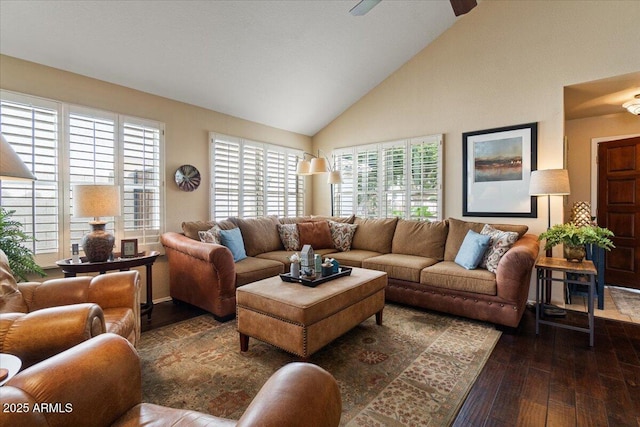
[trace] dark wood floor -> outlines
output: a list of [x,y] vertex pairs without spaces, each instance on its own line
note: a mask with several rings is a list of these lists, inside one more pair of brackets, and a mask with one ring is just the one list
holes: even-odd
[[[596,318],[595,347],[588,347],[588,334],[542,325],[540,336],[535,336],[535,315],[528,309],[518,330],[504,332],[463,405],[453,426],[581,426],[640,427],[640,325]],[[151,322],[142,319],[142,330],[145,331],[205,313],[190,305],[167,302],[155,305]],[[566,320],[577,324],[584,321],[584,316],[571,313]]]

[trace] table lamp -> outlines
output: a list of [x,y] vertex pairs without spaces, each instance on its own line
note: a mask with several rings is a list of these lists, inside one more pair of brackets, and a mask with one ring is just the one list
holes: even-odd
[[0,134],[0,180],[36,180],[36,178],[20,158],[2,134]]
[[72,190],[73,192],[73,217],[92,217],[95,219],[89,222],[91,228],[91,232],[84,235],[81,241],[81,245],[89,262],[103,262],[110,259],[113,249],[115,241],[115,237],[110,233],[105,230],[106,222],[100,220],[100,217],[120,216],[120,192],[118,186],[110,185],[74,185]]

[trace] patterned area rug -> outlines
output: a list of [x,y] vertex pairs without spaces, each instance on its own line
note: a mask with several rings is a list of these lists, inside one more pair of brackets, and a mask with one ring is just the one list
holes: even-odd
[[640,318],[640,292],[622,289],[617,287],[609,286],[609,290],[615,305],[620,313],[627,315],[634,318]]
[[[500,332],[489,324],[387,304],[384,313],[383,326],[376,325],[374,316],[310,357],[310,361],[331,372],[339,383],[343,404],[341,425],[356,426],[445,426],[451,423],[500,336]],[[270,375],[283,365],[296,360],[294,356],[251,338],[248,352],[240,353],[235,321],[219,323],[210,316],[204,315],[143,334],[138,350],[142,361],[143,383],[143,401],[179,408],[192,409],[231,419],[238,419]]]

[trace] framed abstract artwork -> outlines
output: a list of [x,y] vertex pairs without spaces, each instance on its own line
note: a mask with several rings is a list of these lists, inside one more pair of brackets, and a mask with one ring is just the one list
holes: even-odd
[[537,169],[537,122],[520,125],[463,133],[463,216],[512,217],[537,217],[537,206],[535,198],[529,195],[530,172]]

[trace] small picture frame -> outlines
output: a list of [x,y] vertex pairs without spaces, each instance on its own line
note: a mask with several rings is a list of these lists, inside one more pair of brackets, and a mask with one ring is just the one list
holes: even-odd
[[121,242],[121,258],[132,258],[137,256],[138,252],[138,243],[137,239],[122,239]]

